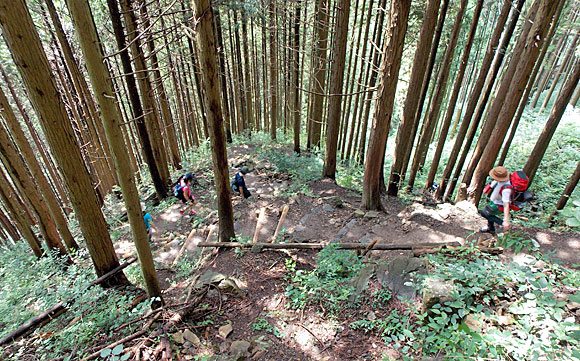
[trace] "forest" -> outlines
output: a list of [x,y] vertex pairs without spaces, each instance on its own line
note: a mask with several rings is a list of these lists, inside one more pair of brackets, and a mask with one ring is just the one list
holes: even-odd
[[14,361],[249,360],[580,360],[580,155],[580,0],[0,0],[0,359]]

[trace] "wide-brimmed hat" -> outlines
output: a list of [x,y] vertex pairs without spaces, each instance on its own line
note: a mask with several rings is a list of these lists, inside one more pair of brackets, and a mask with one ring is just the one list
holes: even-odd
[[502,166],[498,166],[489,171],[489,176],[492,178],[497,181],[507,181],[509,178],[509,174],[506,168]]

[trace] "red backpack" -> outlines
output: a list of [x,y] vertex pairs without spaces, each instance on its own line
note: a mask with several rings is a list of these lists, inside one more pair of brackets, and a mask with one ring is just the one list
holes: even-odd
[[[526,174],[522,171],[516,171],[510,175],[509,181],[511,185],[504,185],[500,190],[500,194],[505,189],[512,189],[510,208],[511,210],[518,211],[522,209],[526,204],[526,203],[533,198],[533,195],[527,191],[529,184],[529,179]],[[489,185],[484,189],[484,193],[491,195],[492,189],[490,185]],[[498,209],[503,212],[503,207],[500,205],[498,205]]]

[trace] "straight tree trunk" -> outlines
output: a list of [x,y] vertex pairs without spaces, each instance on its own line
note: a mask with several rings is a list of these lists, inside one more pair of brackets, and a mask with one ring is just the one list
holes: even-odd
[[342,92],[344,80],[345,61],[350,7],[350,0],[338,0],[336,11],[335,35],[331,68],[330,89],[330,96],[328,108],[325,156],[323,171],[323,176],[335,179],[337,158],[337,147],[339,126],[342,98]]
[[404,160],[408,143],[415,123],[415,117],[416,111],[419,101],[421,88],[428,59],[428,53],[430,49],[433,38],[436,21],[441,0],[428,0],[416,49],[406,97],[396,138],[394,156],[386,194],[393,196],[397,196],[403,168]]
[[142,33],[138,32],[136,17],[131,4],[136,0],[121,0],[121,7],[124,16],[132,59],[135,66],[135,73],[141,96],[145,121],[147,128],[153,153],[164,187],[167,188],[170,183],[170,178],[167,159],[167,155],[163,143],[163,137],[161,131],[154,98],[153,89],[150,79],[141,45]]
[[301,0],[297,0],[295,11],[294,20],[293,47],[292,45],[293,57],[293,63],[294,67],[292,75],[293,84],[292,85],[293,93],[292,106],[293,124],[294,146],[294,152],[300,154],[300,130],[301,126],[300,121],[300,115],[301,111],[300,106],[300,31]]
[[[73,130],[64,105],[61,99],[47,59],[24,0],[19,0],[6,4],[0,5],[0,21],[6,41],[26,86],[32,103],[38,113],[41,125],[55,155],[59,166],[62,171],[81,230],[85,238],[97,275],[101,276],[120,265],[109,235],[105,221],[78,146],[74,140]],[[129,283],[123,273],[119,273],[107,281],[106,286],[122,285]]]
[[145,117],[138,91],[137,84],[132,67],[129,53],[127,48],[119,10],[116,0],[107,0],[108,8],[121,61],[123,68],[125,81],[127,85],[129,97],[134,117],[135,125],[138,131],[142,152],[149,169],[156,193],[159,201],[167,197],[167,184],[165,184],[154,155],[149,133],[145,123]]
[[277,40],[277,34],[276,27],[277,29],[276,14],[276,0],[269,0],[269,5],[270,19],[269,23],[270,31],[270,63],[269,61],[270,69],[270,105],[271,109],[270,114],[271,117],[270,122],[270,133],[271,139],[276,140],[277,120],[279,111],[278,110],[278,62],[277,55],[278,57]]
[[253,97],[252,74],[250,62],[251,62],[251,58],[248,46],[249,41],[248,38],[248,33],[247,26],[248,18],[246,14],[242,13],[242,39],[243,37],[242,47],[244,58],[244,77],[245,75],[244,86],[245,84],[244,90],[246,107],[247,121],[251,130],[251,128],[257,129],[255,117]]
[[209,0],[194,0],[193,5],[195,19],[198,19],[197,28],[197,39],[200,51],[200,56],[202,60],[203,76],[203,83],[206,90],[208,109],[207,115],[209,125],[213,164],[218,206],[219,224],[219,237],[222,242],[229,241],[236,236],[234,232],[233,211],[230,193],[226,141],[224,131],[218,80],[217,67],[216,43],[213,28],[213,11]]
[[[512,35],[524,4],[523,0],[518,2],[518,6],[512,14],[508,28],[504,32],[498,47],[489,48],[483,62],[489,60],[490,66],[494,57],[496,58],[490,71],[483,72],[483,66],[477,81],[477,87],[473,90],[478,90],[479,95],[483,90],[483,95],[478,103],[479,97],[472,97],[468,105],[463,122],[469,123],[465,126],[470,128],[466,132],[465,142],[457,144],[460,148],[463,146],[463,150],[457,163],[456,169],[449,185],[446,190],[445,199],[448,200],[453,193],[466,159],[479,126],[482,117],[492,91],[494,83],[506,53]],[[491,40],[495,40],[495,35],[502,35],[503,25],[495,28],[500,32],[495,32]],[[499,20],[507,21],[502,16],[506,7],[506,3],[504,3]],[[507,7],[508,13],[510,8],[511,2],[508,2]],[[487,57],[491,54],[491,58]],[[478,87],[481,83],[481,88]]]
[[451,65],[455,51],[460,29],[467,4],[467,0],[461,0],[459,9],[455,18],[454,26],[442,64],[434,93],[434,98],[426,118],[423,125],[424,130],[415,151],[408,182],[409,189],[413,188],[417,173],[423,162],[426,156],[432,135],[435,128],[443,100],[447,87],[447,83]]
[[512,58],[506,74],[514,73],[513,77],[505,76],[500,87],[497,97],[492,105],[488,118],[497,119],[490,142],[487,145],[475,171],[468,193],[470,199],[474,204],[478,204],[481,196],[487,175],[496,160],[504,138],[509,127],[536,61],[553,15],[557,7],[558,0],[537,0],[538,9],[534,17],[532,29],[521,34],[514,49],[523,49],[521,56]]
[[517,112],[512,124],[508,138],[505,143],[501,154],[497,164],[500,165],[504,165],[509,150],[524,111],[529,100],[529,96],[537,79],[536,78],[549,46],[558,24],[561,12],[566,1],[560,1],[550,28],[550,30],[544,43],[539,57],[535,65],[531,76],[521,101]]
[[22,130],[2,89],[0,87],[0,113],[4,119],[9,130],[34,180],[40,191],[38,194],[46,204],[51,215],[55,222],[61,238],[69,249],[78,249],[78,245],[75,240],[68,227],[67,221],[59,205],[58,200],[51,188],[49,181],[44,174],[24,133]]
[[574,191],[580,179],[580,161],[579,161],[576,168],[562,194],[558,200],[556,204],[555,210],[550,217],[550,224],[553,225],[555,224],[555,217],[559,211],[563,209]]
[[111,149],[125,204],[135,243],[143,277],[149,298],[158,298],[152,304],[155,309],[162,305],[162,296],[157,277],[141,208],[139,197],[121,129],[122,119],[117,109],[110,75],[105,65],[105,59],[88,2],[88,0],[66,0],[74,24],[79,42],[86,61],[87,68],[91,83],[99,105],[106,136]]
[[[410,134],[409,140],[406,144],[401,167],[400,178],[404,180],[409,163],[413,146],[419,127],[423,106],[429,90],[429,86],[434,67],[440,40],[449,4],[449,0],[443,0],[435,32],[433,41],[430,52],[428,64],[423,76],[422,84],[419,99],[415,110],[414,121]],[[434,93],[434,86],[427,107],[429,110],[432,97]],[[439,65],[433,73],[438,74]]]
[[228,143],[232,143],[231,122],[231,118],[229,110],[229,106],[228,91],[225,67],[225,57],[224,55],[225,51],[222,33],[222,29],[221,25],[219,9],[215,7],[215,26],[216,28],[218,53],[220,69],[220,81],[223,104],[224,104],[223,111],[224,120],[226,125],[226,139]]
[[311,110],[309,114],[309,118],[312,125],[311,145],[319,148],[321,140],[321,131],[322,127],[324,96],[326,88],[327,51],[328,45],[329,9],[329,0],[316,0],[317,9],[314,27],[315,29],[315,42],[313,42],[314,50],[312,61],[313,76],[310,87],[312,102]]
[[9,212],[13,216],[12,218],[16,220],[16,223],[19,228],[20,232],[31,248],[34,254],[38,259],[45,255],[44,249],[42,249],[40,241],[32,229],[34,225],[28,217],[25,209],[17,199],[16,193],[10,188],[8,179],[4,171],[0,169],[0,198]]
[[389,20],[383,48],[383,58],[381,62],[379,90],[373,118],[373,123],[365,168],[363,187],[363,206],[367,209],[383,210],[380,200],[380,177],[393,110],[394,101],[398,80],[400,66],[410,7],[410,1],[404,0],[392,0]]
[[472,21],[461,60],[460,61],[459,68],[457,73],[454,87],[447,108],[441,131],[440,131],[438,143],[435,151],[425,187],[426,191],[432,187],[437,171],[444,145],[447,139],[448,132],[451,122],[463,80],[477,28],[483,5],[483,0],[478,0],[476,4]]
[[538,138],[534,147],[523,169],[526,174],[529,178],[531,184],[538,169],[538,167],[554,134],[569,101],[580,79],[580,62],[576,62],[571,75],[564,86],[562,93],[556,101],[548,119],[542,132]]

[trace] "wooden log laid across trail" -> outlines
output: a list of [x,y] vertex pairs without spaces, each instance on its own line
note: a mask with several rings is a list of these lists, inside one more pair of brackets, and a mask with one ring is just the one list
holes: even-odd
[[256,243],[257,241],[262,227],[265,222],[266,216],[266,208],[262,207],[259,213],[259,214],[254,235],[252,241],[252,243]]
[[289,210],[289,206],[287,205],[286,204],[283,208],[280,219],[277,226],[273,236],[272,237],[269,241],[270,242],[274,242],[284,222],[286,216]]
[[[265,249],[322,249],[329,245],[329,243],[264,243],[260,242],[252,243],[226,242],[200,242],[197,247],[212,247],[235,248],[250,248],[256,246]],[[388,244],[379,243],[373,246],[371,250],[412,250],[418,247],[435,247],[450,246],[457,247],[462,246],[457,242],[449,242],[447,243],[410,243]],[[337,243],[338,249],[364,249],[372,243]]]

